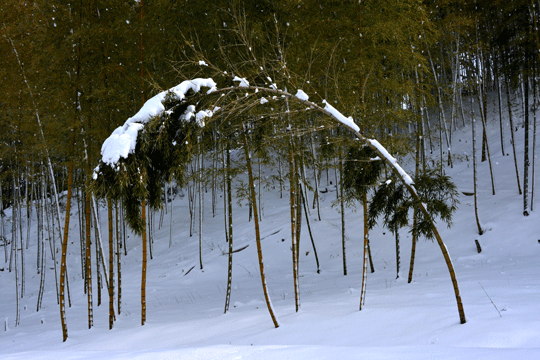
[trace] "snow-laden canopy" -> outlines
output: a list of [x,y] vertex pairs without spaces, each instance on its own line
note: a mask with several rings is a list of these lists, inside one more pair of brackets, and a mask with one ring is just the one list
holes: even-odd
[[[224,93],[229,92],[253,90],[262,105],[267,100],[261,93],[271,94],[291,99],[295,99],[311,108],[326,114],[338,121],[354,132],[355,136],[371,147],[392,169],[399,176],[414,199],[414,201],[431,225],[434,236],[437,240],[446,262],[452,281],[456,298],[461,324],[466,322],[458,286],[450,256],[426,207],[421,201],[416,190],[412,179],[378,141],[366,138],[352,117],[347,117],[323,99],[324,108],[308,100],[308,95],[299,88],[295,95],[279,89],[273,83],[269,88],[250,85],[247,79],[236,76],[231,81],[238,82],[237,86],[218,89],[215,82],[212,78],[188,80],[164,92],[160,93],[145,103],[138,113],[126,121],[124,125],[116,129],[104,143],[102,147],[102,162],[108,165],[113,169],[113,173],[118,171],[118,161],[122,158],[126,158],[136,150],[138,132],[151,120],[166,111],[164,102],[172,95],[186,107],[178,120],[185,121],[195,118],[199,126],[204,126],[204,119],[213,115],[217,108],[196,112],[195,105],[187,103],[187,94],[190,89],[197,94],[203,86],[210,88],[207,93],[220,92]],[[136,195],[124,185],[124,192],[132,211],[132,225],[137,229],[142,228],[141,222],[138,212],[140,197],[149,198],[151,204],[158,201],[160,197],[159,178],[169,172],[173,165],[162,158],[158,158],[154,152],[154,159],[159,165],[160,170],[156,170],[153,165],[146,172],[150,180],[144,180],[140,173],[139,167],[131,170],[140,180],[140,193]],[[94,179],[98,179],[99,166],[94,173]],[[106,187],[113,184],[102,181],[102,186]],[[186,161],[189,155],[185,153],[182,161]],[[108,181],[115,182],[114,175]],[[150,186],[154,191],[147,191]],[[246,97],[251,95],[246,92]]]
[[[216,89],[216,84],[212,78],[198,78],[191,80],[187,80],[172,88],[166,91],[161,92],[148,100],[138,112],[121,126],[114,130],[112,134],[104,141],[101,151],[102,159],[103,163],[108,164],[114,167],[121,158],[127,158],[129,154],[134,152],[136,145],[138,133],[144,126],[149,121],[153,118],[162,114],[165,110],[164,102],[167,96],[174,96],[178,100],[182,100],[186,98],[187,92],[191,90],[195,93],[198,93],[202,87],[210,88],[207,93],[210,93]],[[199,125],[204,126],[204,118],[212,115],[212,111],[201,111],[195,114],[195,107],[189,107],[188,110],[191,114],[187,114],[183,117],[188,121],[191,117],[195,116]]]
[[[162,114],[165,110],[164,102],[168,96],[172,96],[179,100],[184,100],[188,91],[192,90],[194,93],[198,93],[202,87],[209,88],[207,95],[217,90],[217,83],[211,78],[197,78],[192,80],[187,80],[168,90],[159,93],[147,101],[137,113],[114,131],[104,142],[101,150],[102,162],[115,168],[121,158],[126,158],[135,151],[139,131],[144,128],[145,124],[152,119]],[[202,110],[197,113],[194,106],[190,105],[182,117],[183,120],[189,120],[194,117],[196,121],[200,126],[204,126],[204,119],[212,116],[219,108],[212,110]],[[324,109],[333,117],[348,127],[355,131],[359,131],[359,127],[355,123],[352,117],[346,117],[340,112],[323,100],[325,105]],[[238,83],[237,87],[242,88],[250,88],[249,82],[246,79],[235,76],[233,81]],[[302,90],[297,88],[296,98],[307,103],[309,96]],[[265,98],[261,97],[260,103],[263,104],[269,101]],[[271,86],[272,90],[279,91],[275,85]],[[255,92],[259,91],[255,86]],[[98,174],[94,173],[94,179]]]

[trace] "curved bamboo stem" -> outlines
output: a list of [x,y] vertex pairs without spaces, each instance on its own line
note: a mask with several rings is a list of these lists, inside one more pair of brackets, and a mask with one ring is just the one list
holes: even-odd
[[250,155],[248,147],[246,131],[244,126],[243,133],[244,148],[249,180],[250,194],[252,202],[254,223],[256,240],[260,274],[264,294],[267,307],[275,327],[279,328],[279,322],[275,314],[269,295],[264,271],[264,267],[260,234],[258,212],[256,195],[254,182]]

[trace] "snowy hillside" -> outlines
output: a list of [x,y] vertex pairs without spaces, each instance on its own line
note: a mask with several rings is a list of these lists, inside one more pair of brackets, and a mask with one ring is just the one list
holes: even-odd
[[[105,288],[101,307],[94,306],[94,328],[88,331],[86,297],[83,293],[78,241],[71,241],[68,247],[71,307],[67,309],[68,340],[63,344],[53,271],[48,271],[42,310],[35,312],[40,277],[35,270],[36,248],[32,242],[27,252],[26,291],[21,303],[21,323],[15,328],[15,278],[2,261],[0,268],[0,359],[194,359],[510,359],[540,359],[540,213],[538,200],[527,218],[523,216],[523,198],[518,193],[508,133],[504,134],[508,156],[501,155],[498,123],[493,120],[488,133],[494,169],[496,195],[492,195],[488,164],[479,162],[479,217],[486,231],[481,237],[477,233],[472,196],[461,195],[459,208],[454,217],[454,226],[448,230],[442,223],[439,229],[454,263],[467,320],[466,324],[460,324],[451,282],[440,250],[436,243],[420,240],[417,246],[414,279],[409,285],[406,281],[412,238],[404,229],[401,233],[402,276],[396,280],[395,246],[392,233],[377,227],[370,236],[375,273],[368,273],[366,306],[359,312],[363,254],[362,241],[363,227],[361,207],[346,212],[348,276],[343,276],[341,248],[340,215],[331,205],[336,195],[324,176],[321,183],[330,190],[322,198],[322,221],[316,221],[313,213],[310,218],[322,273],[317,274],[313,251],[306,229],[302,232],[300,271],[301,310],[295,313],[291,252],[288,196],[280,200],[278,191],[265,192],[261,228],[262,246],[269,292],[281,325],[275,330],[266,308],[261,286],[254,235],[253,222],[248,222],[247,206],[234,206],[235,249],[250,246],[234,254],[233,283],[230,313],[223,314],[227,277],[227,244],[223,236],[223,211],[221,207],[213,218],[210,205],[206,206],[203,246],[203,271],[198,266],[198,236],[189,237],[189,214],[187,197],[175,197],[172,214],[165,215],[162,228],[156,227],[152,260],[148,264],[147,287],[147,324],[140,327],[140,238],[132,235],[127,239],[128,255],[122,258],[122,308],[112,331],[108,331],[108,301]],[[472,188],[471,128],[467,126],[454,132],[453,151],[459,160],[447,171],[461,191],[470,192]],[[523,128],[515,133],[518,152],[522,152]],[[78,233],[77,221],[73,221],[71,231],[75,239]],[[169,249],[170,222],[172,218],[172,245]],[[482,252],[477,254],[475,239],[481,244]],[[102,209],[102,224],[106,227],[106,212]],[[94,282],[94,303],[98,299]]]

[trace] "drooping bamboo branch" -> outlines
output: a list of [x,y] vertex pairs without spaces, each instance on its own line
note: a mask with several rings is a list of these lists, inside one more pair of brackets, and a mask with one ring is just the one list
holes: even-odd
[[[422,202],[414,186],[413,180],[401,167],[397,162],[377,140],[367,138],[361,133],[359,128],[351,117],[346,117],[324,100],[324,108],[308,100],[307,94],[300,90],[295,96],[274,86],[270,88],[257,86],[250,86],[245,79],[234,78],[235,81],[240,81],[240,86],[234,86],[218,89],[212,79],[191,80],[181,84],[174,90],[188,88],[181,85],[189,83],[190,89],[196,88],[195,95],[186,99],[187,90],[178,96],[179,102],[185,104],[190,101],[207,97],[211,99],[216,97],[220,105],[226,106],[227,97],[223,100],[221,94],[242,93],[242,102],[254,98],[258,99],[264,95],[276,95],[280,98],[284,97],[305,106],[309,109],[327,115],[336,121],[344,125],[363,143],[370,147],[382,159],[404,184],[407,190],[411,195],[418,209],[431,224],[431,230],[440,248],[447,266],[451,279],[456,299],[461,324],[466,321],[456,276],[450,256],[434,222],[426,207]],[[258,222],[258,214],[254,214],[256,235],[260,264],[261,278],[269,311],[276,327],[278,326],[268,295],[265,282]],[[253,210],[257,212],[256,197],[247,144],[247,140],[244,127],[244,142],[250,180],[250,186]],[[214,108],[211,115],[207,114],[211,111],[206,111],[207,116],[211,116],[226,110],[239,112],[239,108],[218,109]],[[207,86],[212,83],[211,91],[202,94],[198,92],[201,86]],[[152,101],[158,101],[165,94],[158,94]],[[231,107],[240,103],[237,101],[231,101]],[[154,113],[153,117],[159,115]],[[253,101],[249,104],[253,106]]]
[[348,129],[352,131],[358,139],[365,143],[377,153],[381,158],[399,178],[403,183],[415,201],[416,205],[423,214],[431,223],[433,233],[442,253],[450,275],[457,304],[461,324],[466,323],[466,319],[455,272],[449,253],[439,233],[437,228],[426,207],[422,202],[414,187],[414,183],[410,177],[401,167],[397,162],[377,140],[367,138],[361,133],[359,128],[351,118],[347,118],[334,108],[328,104],[323,108],[310,101],[299,98],[281,90],[253,87],[253,91],[258,88],[260,92],[264,91],[286,96],[291,99],[295,99],[300,102],[322,113],[326,114],[345,125]]

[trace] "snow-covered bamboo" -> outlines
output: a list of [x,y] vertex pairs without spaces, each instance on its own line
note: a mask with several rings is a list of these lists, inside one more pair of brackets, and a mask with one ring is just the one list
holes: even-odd
[[[361,141],[365,143],[376,152],[379,156],[401,180],[415,201],[419,209],[432,224],[432,230],[446,262],[454,289],[461,324],[466,322],[465,316],[454,268],[448,251],[426,207],[421,201],[411,177],[402,168],[394,157],[375,139],[369,139],[362,134],[352,117],[347,117],[323,99],[323,107],[311,101],[303,91],[297,91],[296,96],[277,88],[274,84],[268,87],[250,85],[246,79],[235,77],[234,81],[239,81],[241,85],[227,87],[218,89],[216,83],[211,79],[203,79],[187,80],[166,92],[162,92],[147,102],[135,117],[128,119],[123,127],[119,127],[106,141],[102,148],[102,162],[108,164],[115,169],[119,168],[117,164],[121,157],[126,157],[135,151],[136,139],[139,130],[143,128],[145,124],[165,111],[163,101],[167,93],[172,94],[185,103],[189,103],[190,99],[187,98],[187,92],[190,88],[196,93],[195,97],[214,96],[220,100],[222,94],[241,93],[246,97],[252,96],[258,99],[270,95],[295,101],[299,104],[304,105],[310,110],[325,114],[342,124],[348,129]],[[194,105],[189,105],[184,113],[180,116],[180,120],[189,120],[194,118],[200,126],[204,126],[205,118],[210,118],[222,109],[214,105],[212,110],[203,110],[197,111]],[[127,143],[122,137],[134,122],[137,117],[137,131],[128,132],[130,137]],[[207,87],[211,88],[203,95],[199,94],[201,87]],[[94,173],[95,179],[99,174],[99,166]],[[117,151],[122,147],[122,152]],[[129,142],[130,146],[126,146]]]

